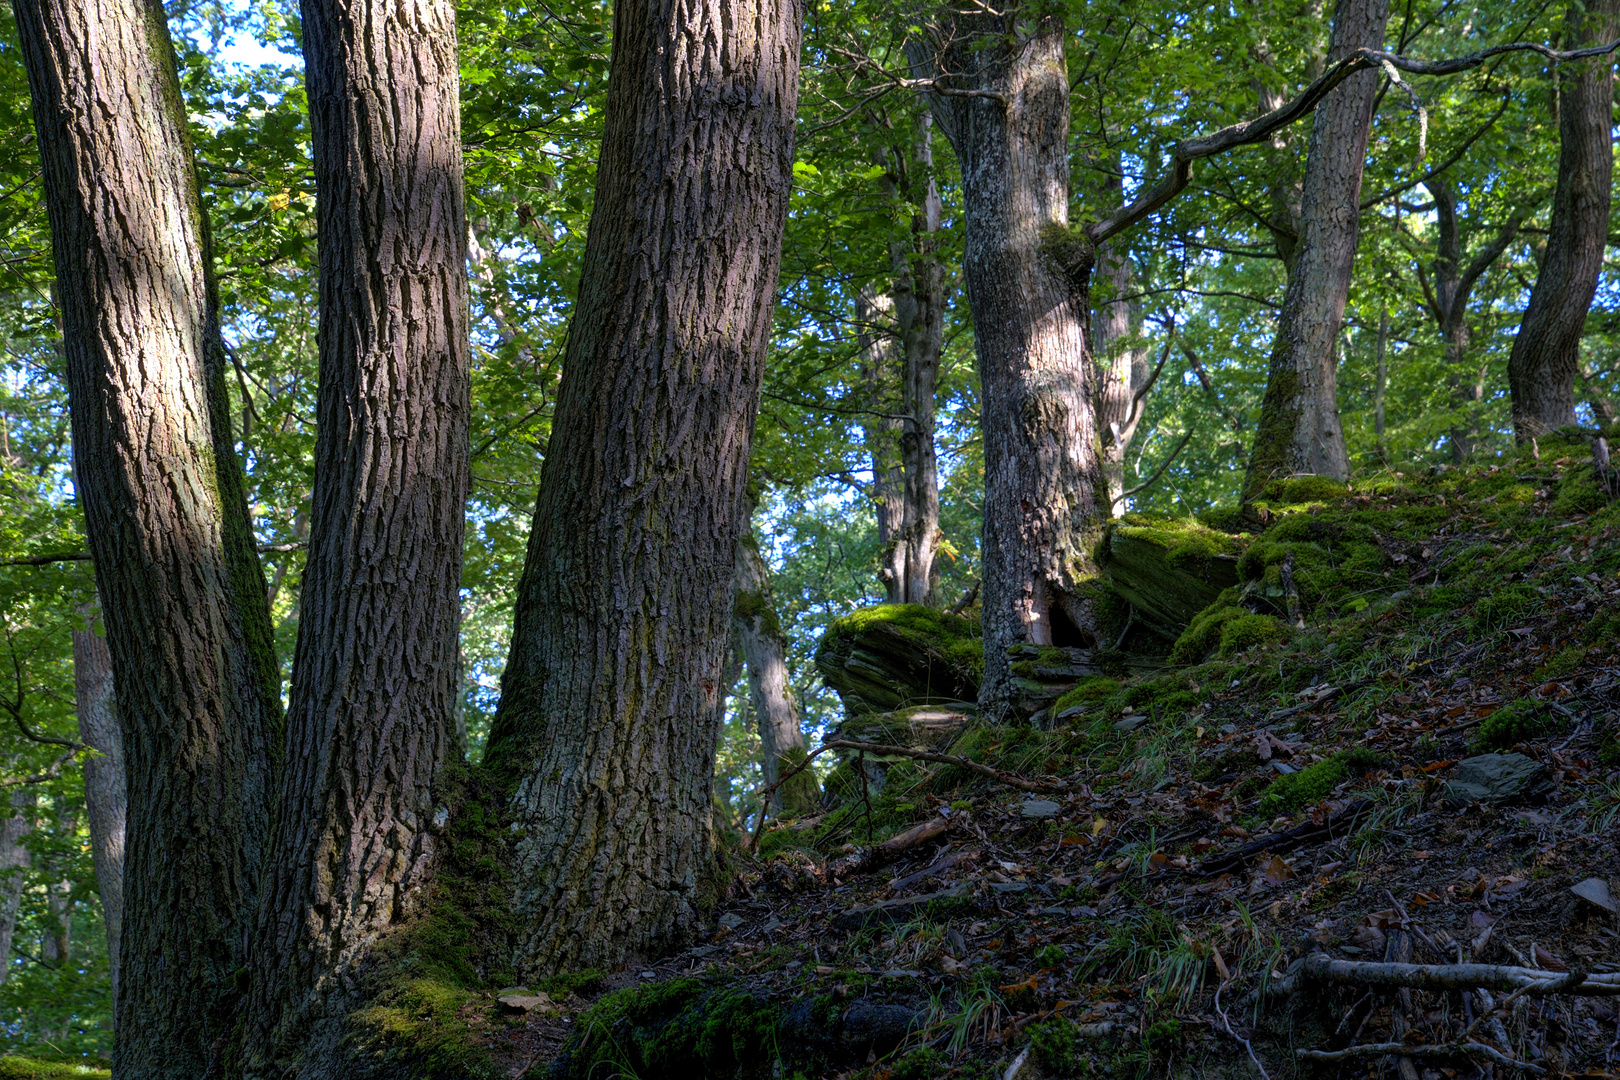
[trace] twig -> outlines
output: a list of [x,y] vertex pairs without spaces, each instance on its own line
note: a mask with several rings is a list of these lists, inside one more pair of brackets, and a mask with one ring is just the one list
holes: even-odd
[[1143,491],[1157,481],[1163,474],[1189,442],[1195,433],[1196,427],[1190,427],[1186,433],[1170,454],[1145,481],[1123,492],[1119,498],[1128,498]]
[[1296,1057],[1301,1060],[1332,1062],[1397,1055],[1422,1060],[1450,1059],[1462,1056],[1480,1055],[1506,1068],[1540,1074],[1545,1072],[1544,1067],[1512,1058],[1485,1044],[1473,1043],[1430,1046],[1415,1046],[1402,1043],[1378,1043],[1349,1047],[1338,1051],[1296,1050]]
[[958,616],[972,604],[977,597],[982,584],[982,579],[977,579],[970,588],[966,590],[955,606],[946,613],[953,616]]
[[1254,1064],[1262,1080],[1270,1080],[1269,1074],[1254,1050],[1250,1041],[1236,1033],[1232,1028],[1227,1014],[1220,1004],[1220,994],[1228,983],[1223,980],[1217,988],[1214,998],[1214,1008],[1226,1033],[1243,1047]]
[[1271,986],[1272,994],[1288,994],[1313,981],[1325,981],[1384,987],[1406,987],[1425,990],[1446,990],[1486,988],[1508,991],[1521,990],[1530,998],[1562,993],[1577,996],[1620,996],[1620,973],[1585,974],[1577,971],[1568,974],[1517,966],[1474,964],[1429,965],[1341,960],[1317,952],[1300,963],[1297,969]]

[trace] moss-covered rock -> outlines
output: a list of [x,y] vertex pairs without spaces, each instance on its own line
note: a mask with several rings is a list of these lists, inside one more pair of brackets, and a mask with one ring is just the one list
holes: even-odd
[[908,1007],[862,999],[846,1005],[829,995],[786,1001],[693,978],[618,991],[603,998],[576,1020],[574,1034],[551,1065],[530,1071],[525,1080],[609,1080],[616,1077],[658,1077],[662,1080],[748,1080],[783,1075],[796,1068],[816,1069],[837,1064],[864,1063],[871,1054],[889,1052],[905,1037],[916,1016]]
[[920,605],[881,605],[861,609],[833,622],[821,639],[814,660],[826,684],[839,694],[849,716],[886,712],[908,706],[976,701],[983,670],[982,642],[977,622]]
[[1238,584],[1237,565],[1247,539],[1206,527],[1192,519],[1157,519],[1139,515],[1129,515],[1108,527],[1099,546],[1096,559],[1120,596],[1132,606],[1138,618],[1169,640],[1175,640],[1199,612],[1206,608],[1226,589]]
[[0,1058],[0,1080],[108,1080],[111,1074],[109,1069],[80,1062],[48,1062],[25,1057],[7,1055]]
[[1329,796],[1337,786],[1348,778],[1361,775],[1380,764],[1377,754],[1363,747],[1331,756],[1296,772],[1276,777],[1267,788],[1260,801],[1259,808],[1262,814],[1293,812],[1312,805]]

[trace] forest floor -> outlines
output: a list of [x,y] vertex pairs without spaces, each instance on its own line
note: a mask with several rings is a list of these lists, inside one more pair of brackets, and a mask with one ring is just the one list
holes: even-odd
[[[1593,469],[1575,456],[1399,481],[1339,506],[1299,511],[1337,526],[1294,536],[1329,550],[1369,520],[1389,570],[1357,601],[1318,604],[1305,631],[1201,664],[1102,683],[1088,704],[1051,729],[974,727],[954,741],[953,752],[1047,784],[1054,794],[1019,792],[952,765],[899,762],[879,792],[765,833],[762,856],[736,856],[736,885],[697,945],[677,955],[558,990],[559,1001],[490,1034],[513,1076],[795,1075],[888,1080],[952,1077],[1401,1075],[1406,1080],[1533,1074],[1612,1078],[1620,1060],[1620,997],[1518,996],[1494,1015],[1481,993],[1317,983],[1307,992],[1271,992],[1306,955],[1444,966],[1464,961],[1589,972],[1620,971],[1620,599],[1620,505],[1583,493]],[[1472,799],[1450,787],[1460,761],[1487,752],[1522,754],[1540,769],[1530,788],[1502,801]],[[950,819],[941,837],[876,872],[838,876],[836,860],[937,815]],[[1463,1036],[1494,1051],[1373,1054],[1329,1062],[1302,1061],[1295,1053],[1388,1043],[1447,1048]],[[669,1025],[705,1032],[670,1037]]]

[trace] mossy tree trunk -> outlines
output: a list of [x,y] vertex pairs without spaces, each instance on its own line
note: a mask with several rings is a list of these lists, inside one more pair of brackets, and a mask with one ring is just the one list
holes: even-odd
[[232,435],[207,238],[164,10],[158,0],[16,0],[14,5],[31,92],[55,259],[72,420],[75,467],[111,655],[128,775],[128,836],[115,1069],[120,1076],[194,1078],[204,1074],[229,1026],[235,997],[232,975],[246,962],[244,945],[258,895],[260,853],[268,828],[272,752],[280,731],[279,678],[263,578],[254,547]]
[[510,808],[520,832],[515,858],[519,969],[530,976],[561,968],[614,965],[631,953],[655,953],[688,936],[712,897],[711,782],[723,656],[732,616],[732,581],[743,514],[748,462],[790,192],[802,8],[797,0],[724,0],[698,8],[663,0],[624,0],[614,6],[613,45],[595,202],[557,404],[516,609],[514,635],[486,761],[514,784]]
[[104,918],[112,989],[116,1001],[120,981],[120,940],[122,927],[124,858],[127,811],[127,794],[121,735],[117,719],[111,655],[105,639],[90,627],[72,630],[76,713],[80,740],[98,752],[83,762],[86,805],[93,867]]
[[[763,774],[766,784],[776,783],[784,760],[802,760],[807,746],[791,689],[786,659],[786,644],[772,598],[769,571],[752,535],[745,535],[738,543],[733,626],[748,673],[751,706],[761,737]],[[796,777],[772,794],[771,812],[807,813],[803,784],[795,784]],[[814,780],[811,773],[807,771],[798,775]]]
[[1012,699],[1007,646],[1019,643],[1092,644],[1093,617],[1079,584],[1095,574],[1088,553],[1109,511],[1093,399],[1095,385],[1087,337],[1093,257],[1090,241],[1068,229],[1069,177],[1069,96],[1065,55],[1066,29],[1058,16],[1011,8],[964,13],[946,9],[907,49],[912,66],[954,92],[930,96],[934,115],[955,149],[961,166],[966,218],[964,276],[973,317],[981,385],[986,487],[982,536],[985,673],[979,700],[991,716],[1007,712]]
[[303,35],[319,213],[320,279],[318,426],[308,562],[304,570],[283,770],[254,956],[244,1071],[254,1077],[338,1078],[350,1074],[342,1042],[352,1012],[366,1001],[366,974],[381,939],[418,912],[435,867],[447,813],[446,766],[461,759],[456,724],[460,574],[469,453],[469,326],[455,14],[451,0],[304,0]]
[[[1285,294],[1269,368],[1267,384],[1244,487],[1245,498],[1253,498],[1271,478],[1297,474],[1320,474],[1343,480],[1348,476],[1348,457],[1336,401],[1337,344],[1357,246],[1361,183],[1378,85],[1378,73],[1364,70],[1346,79],[1317,107],[1308,151],[1301,205],[1301,235]],[[1340,0],[1335,12],[1329,64],[1362,47],[1383,49],[1389,0]]]
[[[1132,286],[1133,270],[1127,247],[1122,239],[1103,243],[1097,250],[1097,264],[1105,295],[1094,307],[1092,337],[1098,381],[1097,412],[1111,516],[1117,517],[1125,513],[1125,458],[1145,409],[1151,372],[1147,350],[1139,343],[1137,305],[1126,298]],[[1106,202],[1118,202],[1123,184],[1115,178],[1104,189],[1113,197]]]
[[878,574],[888,603],[903,603],[906,580],[902,539],[906,510],[907,485],[902,447],[903,422],[899,415],[902,366],[899,344],[894,329],[894,297],[867,286],[856,292],[856,325],[860,374],[866,393],[867,409],[860,422],[873,479],[870,491],[882,553]]
[[[1612,171],[1613,55],[1580,61],[1572,70],[1559,70],[1558,108],[1560,137],[1559,165],[1546,253],[1511,351],[1508,369],[1515,437],[1523,441],[1574,422],[1574,381],[1580,365],[1580,342],[1603,262],[1611,205]],[[1571,3],[1566,22],[1568,47],[1577,48],[1611,42],[1620,27],[1620,0],[1592,0]]]

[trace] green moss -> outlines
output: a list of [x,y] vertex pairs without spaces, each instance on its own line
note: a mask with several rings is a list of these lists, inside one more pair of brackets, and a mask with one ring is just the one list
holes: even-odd
[[0,1080],[110,1080],[111,1070],[84,1063],[48,1062],[17,1056],[0,1056]]
[[536,988],[546,993],[556,1000],[562,1000],[573,994],[587,994],[599,990],[606,974],[599,969],[592,968],[575,972],[558,974],[535,984]]
[[[850,711],[883,711],[944,700],[973,700],[983,673],[983,645],[977,621],[919,605],[884,604],[859,609],[831,623],[819,643],[814,661],[827,684],[840,694]],[[929,674],[921,686],[902,685],[895,675],[882,669],[897,656]]]
[[1564,517],[1593,512],[1603,508],[1609,501],[1607,495],[1599,485],[1594,465],[1588,461],[1565,470],[1558,484],[1551,509],[1554,515]]
[[1116,679],[1106,676],[1092,676],[1081,680],[1074,688],[1059,698],[1053,707],[1054,714],[1076,705],[1088,705],[1100,703],[1119,691],[1121,685]]
[[1301,388],[1298,373],[1287,364],[1273,366],[1262,402],[1260,418],[1251,447],[1248,473],[1245,479],[1244,502],[1251,502],[1259,497],[1270,479],[1291,473],[1291,451],[1302,413],[1298,399]]
[[1375,767],[1379,762],[1378,756],[1364,747],[1358,747],[1350,751],[1334,755],[1294,773],[1276,777],[1267,788],[1259,803],[1260,812],[1267,815],[1292,812],[1315,804],[1328,797],[1338,785],[1348,777]]
[[618,991],[603,998],[577,1019],[574,1033],[547,1074],[556,1080],[598,1080],[613,1076],[667,1077],[671,1080],[705,1080],[710,1077],[762,1078],[772,1076],[777,1061],[776,1030],[781,1017],[780,1007],[737,988],[711,988],[693,978]]
[[1350,493],[1345,484],[1330,477],[1311,475],[1270,480],[1264,487],[1262,497],[1267,503],[1274,505],[1295,505],[1338,500],[1349,497]]
[[1538,703],[1522,699],[1508,703],[1491,713],[1480,725],[1470,745],[1472,751],[1478,753],[1509,750],[1519,743],[1538,736],[1555,727],[1556,723],[1551,713]]
[[949,1071],[950,1067],[948,1059],[939,1051],[924,1047],[909,1052],[896,1063],[889,1074],[890,1080],[935,1080]]
[[1198,614],[1175,642],[1170,655],[1171,662],[1177,664],[1194,664],[1206,659],[1219,648],[1222,629],[1226,623],[1250,613],[1237,605],[1238,589],[1228,589],[1212,604]]
[[1257,645],[1270,644],[1284,640],[1290,635],[1290,628],[1283,622],[1271,616],[1245,613],[1223,622],[1220,629],[1218,653],[1223,657],[1228,657]]

